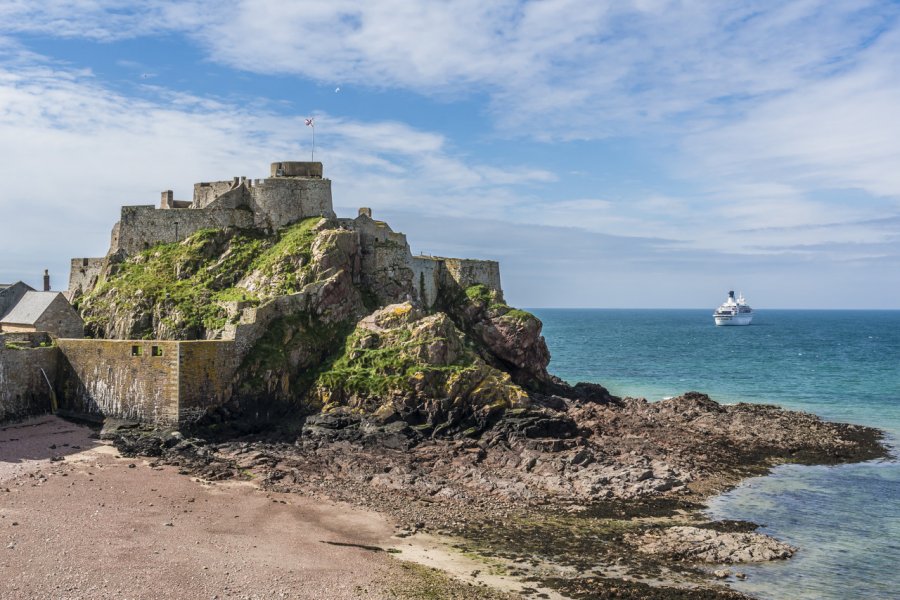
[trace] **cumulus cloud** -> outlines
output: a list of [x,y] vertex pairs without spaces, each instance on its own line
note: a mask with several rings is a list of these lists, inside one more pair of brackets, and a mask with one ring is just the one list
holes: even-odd
[[111,40],[177,30],[196,39],[215,61],[256,73],[294,74],[325,82],[351,82],[376,87],[404,88],[424,95],[489,93],[500,125],[521,127],[536,117],[554,128],[543,127],[545,135],[589,137],[630,129],[643,122],[656,126],[673,117],[713,118],[748,100],[785,91],[852,65],[856,52],[892,24],[898,7],[873,0],[846,3],[812,0],[785,3],[774,0],[753,3],[658,0],[502,0],[488,3],[472,0],[432,3],[397,0],[367,3],[351,1],[208,0],[127,2],[123,0],[50,0],[40,3],[12,0],[0,9],[6,30]]

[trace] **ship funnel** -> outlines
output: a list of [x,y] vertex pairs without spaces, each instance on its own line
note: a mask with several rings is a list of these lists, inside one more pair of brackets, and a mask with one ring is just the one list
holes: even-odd
[[728,294],[729,298],[734,299],[735,292],[733,291],[729,291]]

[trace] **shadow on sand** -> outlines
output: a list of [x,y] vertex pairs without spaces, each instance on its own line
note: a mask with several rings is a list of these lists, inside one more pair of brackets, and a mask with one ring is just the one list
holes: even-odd
[[0,425],[0,469],[4,464],[57,459],[89,449],[99,445],[96,430],[83,424],[71,422],[53,415],[44,415],[16,423]]

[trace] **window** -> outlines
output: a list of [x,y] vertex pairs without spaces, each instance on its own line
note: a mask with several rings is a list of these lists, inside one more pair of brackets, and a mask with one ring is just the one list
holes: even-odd
[[157,357],[163,356],[163,349],[159,346],[152,346],[151,353],[152,356]]
[[131,355],[137,357],[142,356],[143,354],[143,347],[138,345],[133,345],[131,351]]
[[87,267],[89,263],[89,259],[87,258],[83,258],[83,262],[82,265],[83,267]]

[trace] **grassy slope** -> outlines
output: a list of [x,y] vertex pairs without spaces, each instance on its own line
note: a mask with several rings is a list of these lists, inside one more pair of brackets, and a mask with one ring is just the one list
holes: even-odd
[[[303,269],[285,268],[286,263],[299,261],[303,265],[309,265],[315,232],[312,228],[321,220],[317,217],[304,220],[269,237],[253,230],[239,230],[226,233],[218,229],[200,230],[179,243],[160,244],[129,258],[118,266],[118,271],[99,283],[94,291],[77,302],[89,328],[99,326],[108,320],[113,307],[129,310],[163,304],[170,325],[173,329],[202,331],[218,329],[225,325],[225,312],[220,303],[235,300],[256,303],[266,298],[297,291]],[[235,285],[242,277],[257,270],[267,276],[278,274],[272,287],[252,293]],[[152,337],[153,333],[149,328],[143,335]],[[224,246],[224,252],[218,253],[219,246]]]

